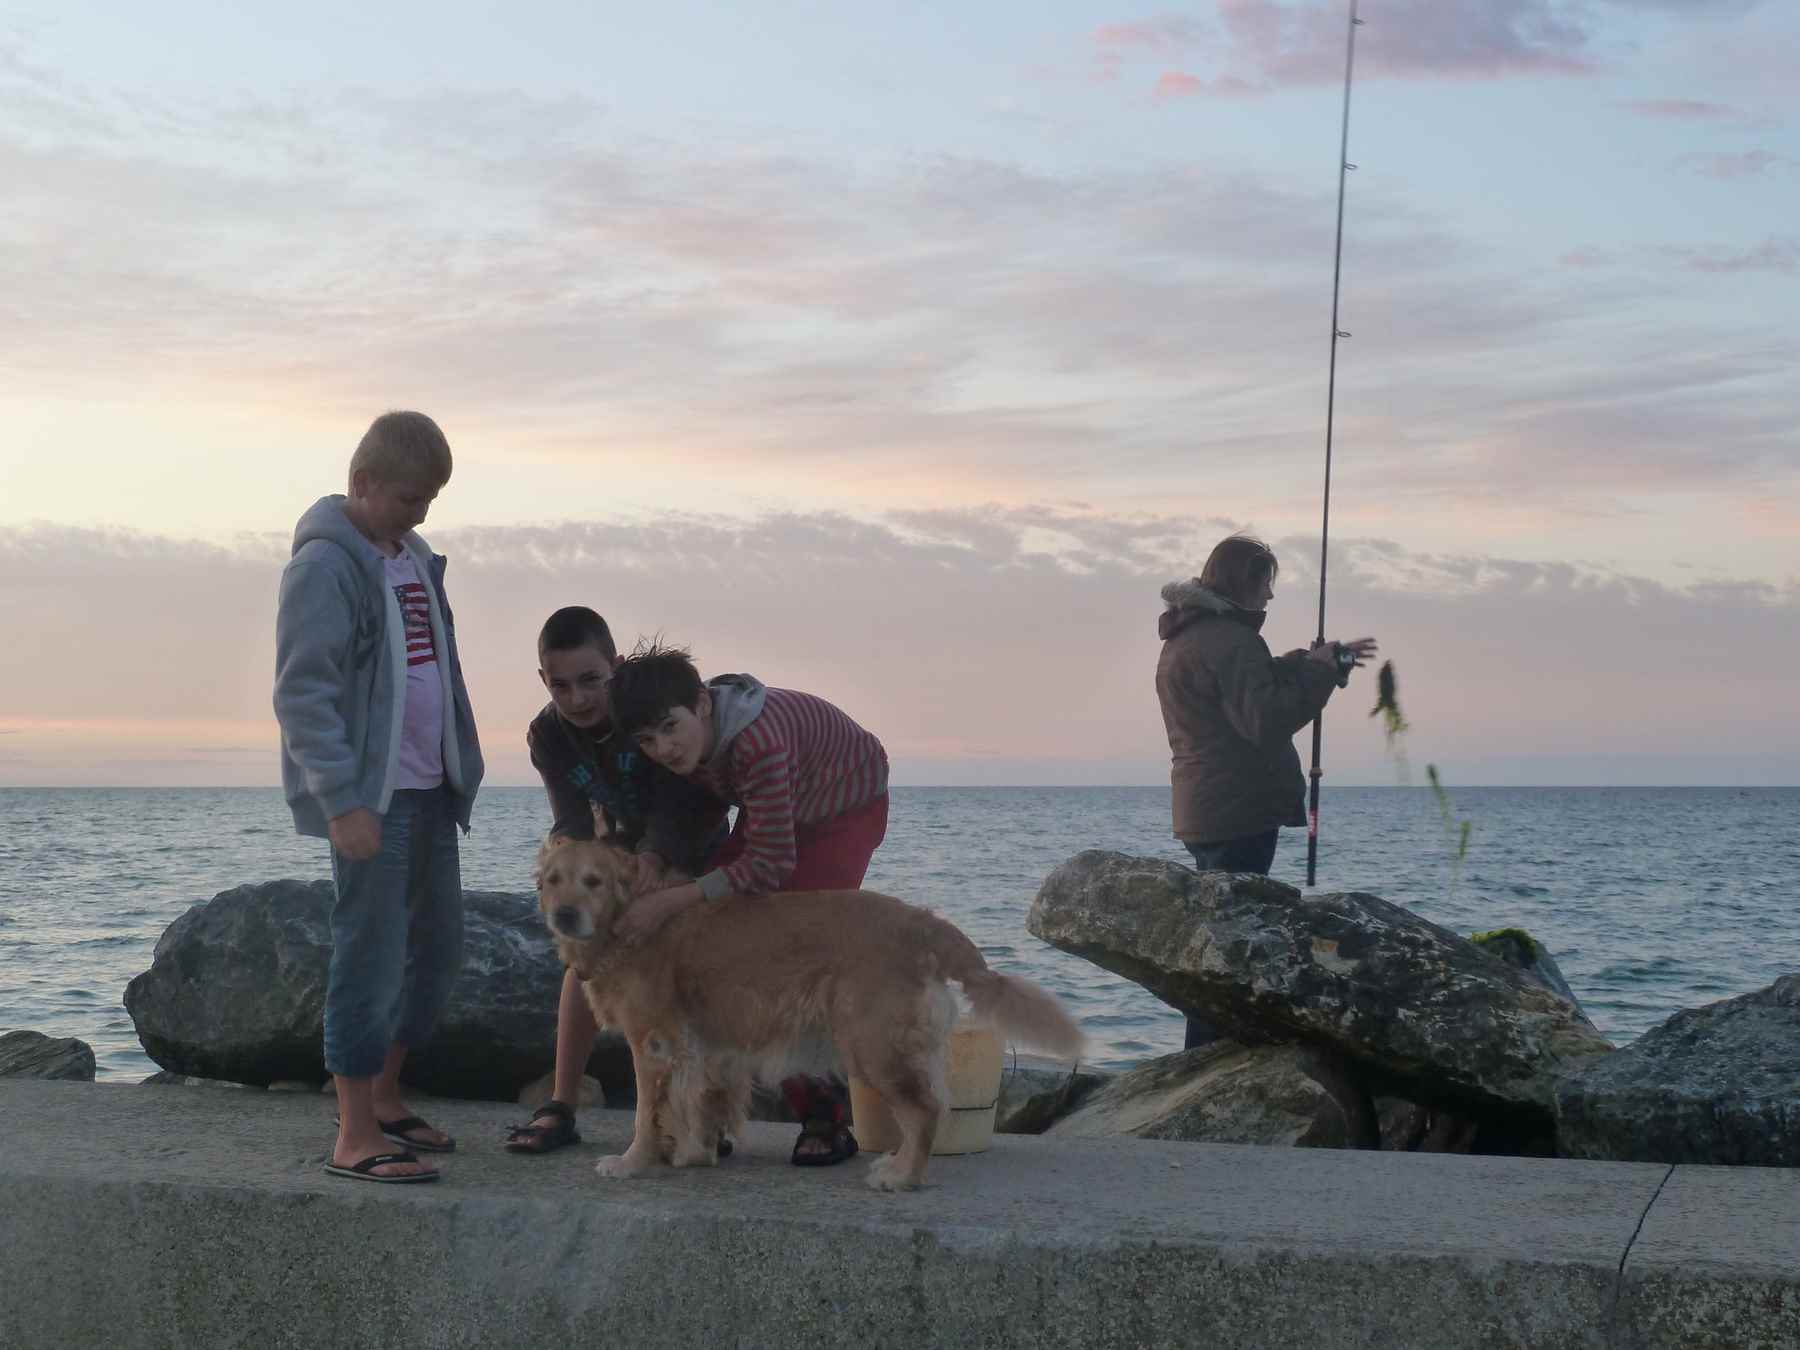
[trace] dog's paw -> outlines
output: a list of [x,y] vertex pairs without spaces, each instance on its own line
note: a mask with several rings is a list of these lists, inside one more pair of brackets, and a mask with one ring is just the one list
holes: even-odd
[[614,1179],[630,1179],[640,1176],[649,1170],[648,1165],[628,1154],[604,1156],[595,1165],[595,1173],[603,1178]]
[[898,1192],[916,1189],[919,1181],[895,1167],[893,1155],[885,1155],[874,1162],[866,1178],[866,1183],[871,1189],[881,1192]]
[[670,1164],[675,1167],[716,1166],[719,1160],[716,1149],[697,1145],[689,1146],[684,1145],[676,1148],[670,1156]]

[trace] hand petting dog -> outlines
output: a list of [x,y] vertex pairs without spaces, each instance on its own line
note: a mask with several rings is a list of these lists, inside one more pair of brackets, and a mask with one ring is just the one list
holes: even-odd
[[703,898],[697,883],[690,883],[661,889],[649,894],[640,894],[622,914],[615,926],[615,936],[629,945],[647,941],[668,921],[691,906],[701,902]]

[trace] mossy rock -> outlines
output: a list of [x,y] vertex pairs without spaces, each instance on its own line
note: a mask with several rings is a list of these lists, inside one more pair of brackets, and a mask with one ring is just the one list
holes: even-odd
[[1522,949],[1523,961],[1513,960],[1509,963],[1525,967],[1539,958],[1543,951],[1542,947],[1526,930],[1516,927],[1508,927],[1470,934],[1470,940],[1504,959],[1509,959],[1504,952],[1496,949],[1514,945]]

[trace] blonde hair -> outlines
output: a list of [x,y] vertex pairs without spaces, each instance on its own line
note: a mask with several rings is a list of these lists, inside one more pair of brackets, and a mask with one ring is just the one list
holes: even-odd
[[440,490],[452,476],[452,456],[448,442],[438,425],[428,415],[413,411],[390,411],[376,418],[357,447],[350,462],[349,475],[353,492],[356,473],[365,471],[372,480],[388,483],[427,483]]

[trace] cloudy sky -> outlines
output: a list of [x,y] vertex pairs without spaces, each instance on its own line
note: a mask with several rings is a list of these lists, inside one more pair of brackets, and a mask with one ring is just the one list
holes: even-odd
[[[1266,633],[1279,651],[1314,628],[1345,5],[1307,0],[1212,0],[1168,9],[1070,0],[847,3],[197,4],[22,0],[0,20],[0,784],[275,782],[270,690],[274,589],[294,518],[342,476],[368,418],[390,406],[429,410],[450,434],[458,466],[425,531],[449,564],[468,672],[495,782],[532,782],[522,730],[540,701],[531,639],[551,608],[591,603],[627,638],[654,631],[691,645],[705,671],[744,670],[833,698],[884,738],[900,783],[1163,782],[1167,753],[1151,687],[1159,590],[1234,528],[1274,541],[1284,565]],[[1778,0],[1363,0],[1351,132],[1327,630],[1380,637],[1414,727],[1405,754],[1457,783],[1800,783],[1800,378],[1799,10]],[[1327,720],[1327,783],[1395,782],[1364,680],[1336,699]]]

